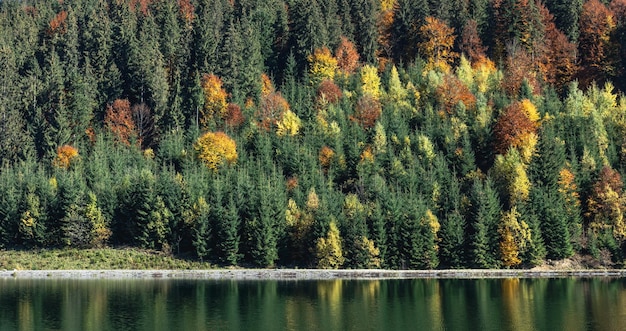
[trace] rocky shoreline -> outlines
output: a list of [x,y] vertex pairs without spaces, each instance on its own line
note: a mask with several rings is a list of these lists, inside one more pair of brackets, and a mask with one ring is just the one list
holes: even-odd
[[211,280],[313,280],[336,279],[429,279],[467,279],[490,278],[546,278],[569,277],[626,277],[626,269],[554,270],[512,269],[485,270],[479,269],[444,270],[331,270],[309,269],[220,269],[216,270],[12,270],[0,271],[0,279],[182,279]]

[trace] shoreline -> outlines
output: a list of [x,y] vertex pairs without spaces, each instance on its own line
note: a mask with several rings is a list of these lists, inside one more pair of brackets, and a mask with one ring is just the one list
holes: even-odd
[[553,278],[576,277],[582,278],[601,277],[626,277],[626,269],[590,269],[566,270],[502,269],[420,270],[381,270],[377,269],[365,270],[284,269],[230,269],[208,270],[133,270],[117,269],[113,270],[8,270],[0,271],[0,279],[134,279],[220,280],[333,280],[337,279],[346,280],[418,279],[470,279],[493,278]]

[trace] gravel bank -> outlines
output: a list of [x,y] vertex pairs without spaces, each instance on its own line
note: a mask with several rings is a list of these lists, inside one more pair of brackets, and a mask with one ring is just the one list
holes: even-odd
[[307,269],[222,269],[220,270],[26,270],[0,271],[0,278],[40,279],[188,279],[227,280],[311,280],[334,279],[410,279],[433,278],[453,278],[464,279],[487,278],[525,278],[584,277],[626,277],[626,270],[494,270],[387,270],[329,270]]

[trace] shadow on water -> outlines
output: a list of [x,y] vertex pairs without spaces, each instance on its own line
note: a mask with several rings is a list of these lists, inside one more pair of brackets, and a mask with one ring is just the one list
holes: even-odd
[[410,330],[621,330],[626,323],[626,284],[624,279],[593,278],[515,279],[470,279],[362,280],[284,281],[146,280],[48,280],[0,279],[0,330],[109,330],[114,331],[139,330]]

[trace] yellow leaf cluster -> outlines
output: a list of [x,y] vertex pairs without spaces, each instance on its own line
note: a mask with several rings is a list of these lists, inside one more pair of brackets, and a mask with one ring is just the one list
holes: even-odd
[[527,175],[526,166],[522,161],[521,157],[516,149],[511,149],[505,156],[499,155],[496,158],[494,165],[495,176],[501,184],[505,186],[512,206],[519,202],[526,201],[528,200],[531,186],[531,183]]
[[313,54],[312,54],[307,57],[310,67],[309,72],[311,80],[312,85],[316,85],[325,80],[333,80],[338,67],[338,63],[336,58],[332,54],[330,50],[326,47],[321,47],[323,48],[316,49]]
[[361,68],[360,74],[361,88],[362,94],[371,96],[374,100],[379,100],[381,93],[380,88],[381,82],[376,67],[370,65],[366,65]]
[[270,78],[267,74],[263,73],[261,76],[261,80],[262,84],[261,89],[261,96],[264,97],[270,94],[271,93],[275,92],[275,89],[272,82]]
[[421,54],[426,58],[427,62],[426,70],[437,70],[446,73],[450,71],[450,63],[459,55],[452,51],[454,45],[455,35],[453,34],[454,30],[448,26],[445,22],[433,17],[426,17],[424,25],[420,27],[419,31],[422,41],[418,46]]
[[193,146],[196,151],[199,159],[206,164],[209,169],[216,171],[220,165],[225,163],[230,165],[236,163],[238,155],[237,154],[235,141],[223,132],[207,132],[199,138]]
[[342,266],[345,260],[342,250],[342,244],[339,231],[335,221],[331,221],[329,227],[326,237],[317,239],[316,248],[317,267],[321,269],[337,269]]
[[288,109],[283,115],[281,120],[277,122],[277,136],[294,136],[298,134],[301,127],[301,121],[299,117],[294,113]]
[[331,162],[335,155],[335,153],[331,148],[327,146],[323,146],[320,151],[318,157],[319,161],[322,166],[322,167],[327,168],[330,166]]
[[520,252],[525,250],[531,239],[531,231],[526,222],[520,219],[521,215],[514,206],[510,211],[503,214],[499,226],[498,231],[501,237],[500,244],[500,248],[501,258],[504,266],[509,267],[515,266],[521,263],[521,259],[519,257]]
[[202,89],[204,93],[205,101],[204,107],[202,112],[201,123],[206,126],[215,116],[222,117],[226,114],[227,104],[226,100],[228,95],[222,87],[222,82],[220,78],[212,73],[208,75],[204,75],[202,82]]
[[521,102],[521,107],[523,111],[526,115],[533,123],[536,123],[540,120],[540,116],[534,104],[528,99],[523,99]]
[[65,145],[57,148],[57,155],[53,162],[56,167],[64,169],[68,169],[73,161],[77,159],[79,155],[78,150],[74,147],[69,145]]

